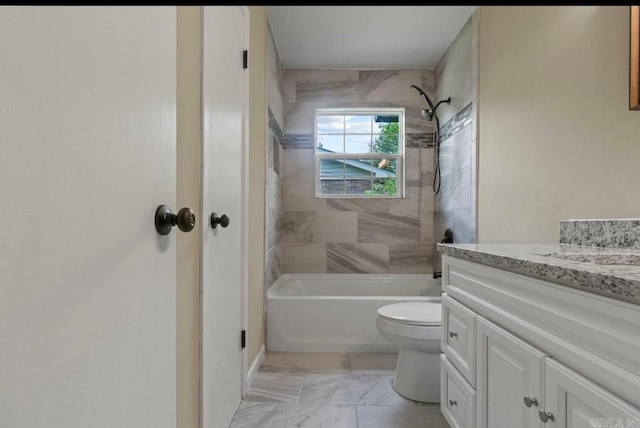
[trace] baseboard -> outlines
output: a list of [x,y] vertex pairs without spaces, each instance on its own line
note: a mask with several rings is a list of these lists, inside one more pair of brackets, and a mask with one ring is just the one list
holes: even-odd
[[251,385],[252,382],[255,376],[265,357],[265,347],[266,346],[262,345],[256,357],[250,367],[248,371],[247,378],[247,386]]

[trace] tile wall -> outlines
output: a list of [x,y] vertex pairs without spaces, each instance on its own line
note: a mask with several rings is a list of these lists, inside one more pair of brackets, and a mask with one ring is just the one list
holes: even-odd
[[434,236],[437,243],[444,237],[444,231],[448,228],[452,229],[454,236],[454,242],[465,243],[473,243],[476,239],[476,145],[477,108],[477,10],[468,20],[437,65],[435,71],[435,92],[437,100],[452,98],[451,105],[442,104],[437,111],[441,124],[440,166],[441,170],[441,189],[435,200],[434,227]]
[[[434,247],[433,226],[434,199],[431,187],[433,176],[433,124],[425,120],[419,112],[426,107],[423,99],[408,88],[412,84],[420,86],[430,95],[434,92],[434,70],[285,70],[283,82],[284,90],[284,132],[279,175],[281,182],[281,229],[279,249],[280,273],[430,273]],[[314,198],[314,141],[314,110],[318,107],[405,107],[406,155],[406,197],[402,199]]]
[[282,198],[281,191],[282,187],[281,168],[284,114],[283,97],[283,73],[280,58],[269,26],[267,42],[267,86],[268,120],[267,139],[266,198],[267,202],[265,220],[266,225],[265,230],[265,255],[266,259],[265,266],[265,289],[272,285],[281,274],[281,267],[279,243],[281,239],[282,210],[281,204]]

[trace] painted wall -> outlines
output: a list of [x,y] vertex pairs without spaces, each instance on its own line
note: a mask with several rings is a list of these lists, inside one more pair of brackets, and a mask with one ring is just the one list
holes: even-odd
[[467,243],[476,242],[476,166],[477,62],[477,10],[468,20],[435,68],[435,102],[451,97],[451,104],[441,104],[437,110],[441,126],[440,166],[441,172],[441,184],[440,191],[436,197],[434,220],[434,235],[437,242],[443,239],[445,229],[452,229],[454,236],[454,242]]
[[[285,117],[284,122],[284,147],[280,166],[282,181],[282,223],[281,266],[282,273],[363,273],[432,273],[431,263],[433,252],[433,196],[430,184],[433,176],[433,125],[422,117],[420,112],[425,106],[423,99],[408,88],[412,84],[420,86],[429,93],[433,93],[434,83],[432,70],[284,70]],[[314,198],[313,183],[314,139],[314,111],[315,107],[406,107],[406,199],[362,199]]]
[[190,7],[182,6],[177,8],[177,187],[177,205],[174,210],[187,206],[193,209],[198,220],[194,229],[189,233],[177,233],[177,348],[177,426],[181,428],[199,428],[200,392],[200,258],[201,248],[200,239],[203,215],[200,211],[201,195],[201,163],[202,128],[200,75],[201,71],[202,27],[202,7]]
[[265,236],[265,180],[266,152],[265,148],[267,123],[266,72],[266,47],[267,23],[266,6],[249,6],[250,30],[249,53],[249,113],[250,117],[249,130],[249,236],[248,261],[249,265],[248,282],[248,329],[247,334],[248,356],[248,364],[251,365],[264,343],[264,306]]
[[640,156],[640,112],[628,111],[629,23],[629,7],[480,7],[479,120],[478,232],[480,242],[558,242],[560,220],[572,218],[613,218],[638,217],[640,202],[638,195],[638,168]]

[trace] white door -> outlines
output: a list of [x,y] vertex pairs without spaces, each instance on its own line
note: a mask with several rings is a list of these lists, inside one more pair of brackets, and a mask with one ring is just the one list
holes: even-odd
[[176,57],[175,7],[13,7],[0,9],[0,204],[4,220],[0,230],[0,427],[86,427],[175,427],[176,416],[175,231],[160,237],[153,226],[156,206],[167,203],[175,210]]
[[545,377],[545,392],[546,398],[543,412],[551,413],[553,420],[549,415],[546,424],[551,427],[566,428],[615,427],[640,427],[640,409],[631,405],[559,363],[551,359],[547,359]]
[[[538,416],[538,411],[543,402],[542,390],[545,356],[546,355],[489,321],[478,317],[477,328],[477,353],[478,375],[476,388],[478,400],[476,428],[523,428],[540,427],[541,423]],[[525,395],[531,400],[525,404]]]
[[209,223],[212,212],[221,218],[226,215],[230,222],[227,227],[217,223],[215,230],[209,224],[203,228],[202,317],[202,364],[202,396],[203,426],[207,428],[227,427],[241,399],[242,373],[242,352],[241,345],[243,281],[243,210],[244,168],[245,72],[243,68],[243,52],[246,48],[246,26],[249,18],[245,14],[246,9],[238,6],[204,7],[203,80],[203,107],[204,121],[203,144],[203,213]]

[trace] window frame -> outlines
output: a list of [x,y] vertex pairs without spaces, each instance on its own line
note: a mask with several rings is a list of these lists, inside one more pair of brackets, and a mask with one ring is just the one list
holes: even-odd
[[[341,198],[356,199],[400,199],[405,198],[405,107],[371,108],[358,107],[354,108],[323,108],[317,107],[314,112],[314,143],[313,147],[314,157],[314,197],[325,199]],[[345,116],[366,115],[386,115],[391,114],[399,116],[399,154],[379,153],[319,153],[317,149],[318,143],[318,115],[341,115]],[[378,159],[385,158],[396,161],[396,181],[397,195],[379,195],[339,194],[333,195],[321,193],[320,166],[321,160],[326,159],[353,159],[357,160],[368,159]],[[334,135],[349,135],[344,133]]]

